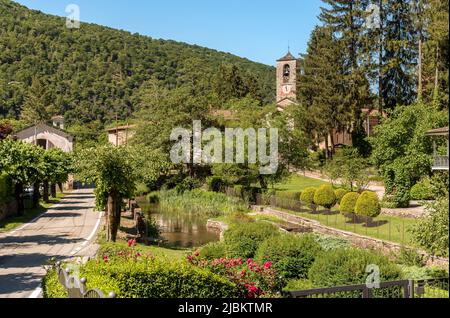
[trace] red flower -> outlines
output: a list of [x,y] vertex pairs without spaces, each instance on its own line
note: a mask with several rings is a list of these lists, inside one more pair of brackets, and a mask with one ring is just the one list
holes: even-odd
[[137,244],[137,243],[135,239],[132,241],[133,246],[135,246],[136,248]]
[[108,263],[108,259],[109,261],[108,256],[104,255],[106,256],[103,257],[104,263]]
[[271,268],[273,263],[271,261],[267,261],[264,265],[265,270],[266,269],[270,269]]
[[130,240],[129,239],[127,243],[128,247],[132,247],[131,246],[133,242],[131,239]]
[[135,256],[138,257],[140,257],[142,255],[138,252],[136,252]]
[[247,264],[250,265],[251,265],[253,261],[251,261],[253,260],[249,258],[247,261]]
[[197,257],[199,256],[199,252],[197,249],[194,253],[194,256]]
[[189,256],[188,254],[187,259],[189,262],[192,262],[193,258],[190,254]]

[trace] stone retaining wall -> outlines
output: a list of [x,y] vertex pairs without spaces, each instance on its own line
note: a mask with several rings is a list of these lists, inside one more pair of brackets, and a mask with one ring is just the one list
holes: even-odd
[[208,220],[207,224],[207,228],[219,231],[220,233],[220,240],[223,240],[223,237],[225,232],[228,228],[228,226],[226,223],[219,221],[212,220]]
[[[388,255],[394,252],[398,252],[405,246],[395,243],[381,240],[361,235],[351,232],[341,230],[325,226],[316,221],[305,218],[271,208],[267,207],[259,207],[257,206],[252,209],[259,213],[274,216],[290,222],[299,224],[313,229],[313,232],[321,234],[336,236],[346,239],[355,247],[377,250],[386,255]],[[449,259],[434,256],[422,250],[417,250],[418,253],[426,257],[427,261],[427,266],[436,266],[448,268],[449,264]]]

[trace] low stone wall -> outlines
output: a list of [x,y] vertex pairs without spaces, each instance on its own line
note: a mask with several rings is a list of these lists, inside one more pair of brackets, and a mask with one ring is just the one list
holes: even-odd
[[212,220],[208,220],[207,224],[207,228],[210,229],[212,229],[218,231],[220,234],[220,240],[223,240],[223,237],[225,232],[228,228],[228,226],[226,223],[218,221]]
[[13,216],[17,214],[17,204],[15,200],[12,201],[7,203],[1,203],[0,201],[0,221],[8,217]]
[[[300,225],[312,228],[313,232],[322,234],[340,237],[348,240],[355,247],[371,249],[379,251],[385,255],[389,255],[393,252],[399,252],[405,246],[395,243],[381,240],[361,235],[351,232],[341,230],[325,226],[316,221],[305,218],[288,213],[273,209],[269,207],[253,207],[253,211],[263,214],[274,216],[290,222],[300,224]],[[448,268],[449,264],[449,259],[434,256],[422,250],[417,250],[418,253],[426,257],[427,261],[427,266],[436,266]]]

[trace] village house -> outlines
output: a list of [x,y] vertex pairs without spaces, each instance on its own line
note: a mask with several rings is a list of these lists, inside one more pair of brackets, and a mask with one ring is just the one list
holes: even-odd
[[112,144],[116,146],[126,145],[129,141],[135,134],[135,130],[136,126],[134,125],[126,125],[124,126],[120,126],[112,128],[107,130],[108,137],[108,141]]

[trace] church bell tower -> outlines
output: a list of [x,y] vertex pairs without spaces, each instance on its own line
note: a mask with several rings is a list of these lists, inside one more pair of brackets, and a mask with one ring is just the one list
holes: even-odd
[[297,73],[298,61],[289,51],[285,56],[278,60],[277,61],[277,106],[282,109],[297,102]]

